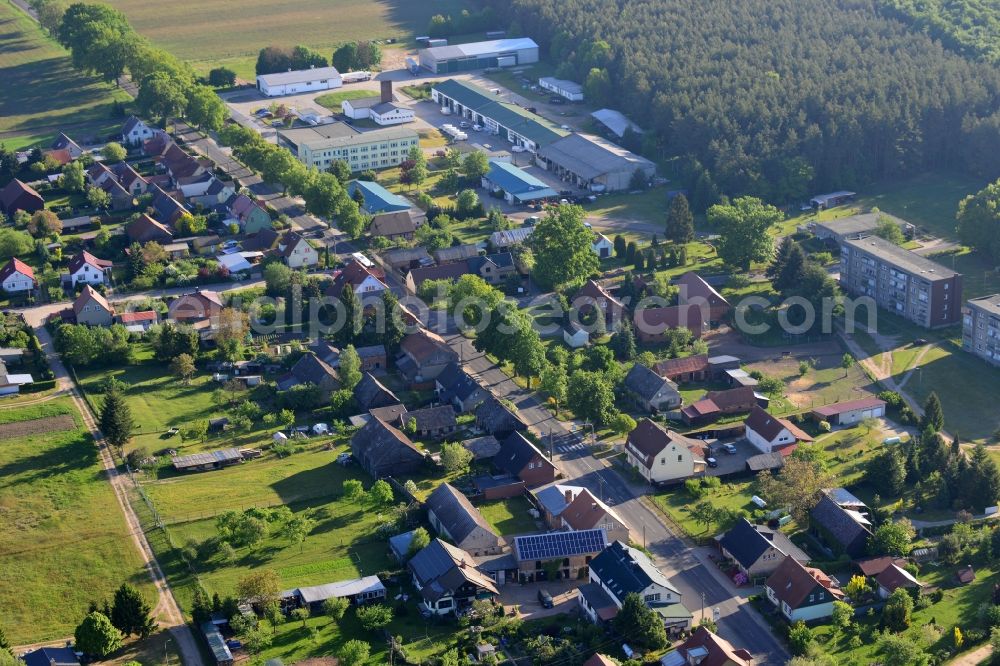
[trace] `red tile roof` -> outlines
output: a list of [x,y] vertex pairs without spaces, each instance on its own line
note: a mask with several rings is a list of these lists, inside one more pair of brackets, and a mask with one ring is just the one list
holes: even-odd
[[686,437],[663,427],[648,418],[643,418],[628,435],[627,443],[644,456],[645,467],[650,467],[655,458],[668,444],[673,443],[686,447],[696,456],[700,457],[704,456],[704,445],[701,441]]
[[664,360],[658,362],[653,366],[653,370],[660,376],[670,379],[678,375],[689,373],[700,372],[707,370],[709,366],[707,354],[700,354],[686,357]]
[[87,302],[92,301],[99,305],[107,312],[114,312],[113,308],[102,294],[94,289],[90,285],[86,285],[83,289],[80,294],[75,300],[72,307],[75,314],[79,315],[83,307]]
[[119,318],[122,324],[143,322],[144,321],[156,321],[158,317],[157,312],[150,310],[149,311],[129,312],[119,314]]
[[772,590],[778,600],[787,603],[790,608],[797,609],[819,585],[830,592],[831,600],[842,599],[843,593],[836,587],[828,575],[818,569],[806,567],[790,556],[786,556],[782,562],[767,581],[766,586]]
[[664,333],[666,329],[671,329],[683,327],[689,329],[697,339],[701,336],[703,325],[703,315],[700,307],[696,305],[680,305],[674,306],[648,308],[636,311],[634,315],[634,321],[636,330],[640,335],[653,336]]
[[783,429],[787,429],[791,435],[800,441],[813,441],[812,437],[786,419],[773,416],[759,406],[755,406],[745,421],[745,425],[769,442],[773,442]]
[[74,274],[86,264],[91,266],[98,270],[104,270],[112,266],[112,261],[100,259],[84,250],[74,257],[70,262],[68,268],[70,274]]
[[707,652],[706,656],[697,661],[698,666],[729,666],[733,664],[748,666],[752,663],[752,656],[746,649],[735,648],[727,641],[711,631],[706,627],[702,626],[697,628],[689,638],[676,649],[687,658],[689,651],[700,648]]
[[11,258],[0,270],[0,282],[10,277],[13,273],[17,272],[33,280],[35,280],[33,269],[25,263],[16,258]]

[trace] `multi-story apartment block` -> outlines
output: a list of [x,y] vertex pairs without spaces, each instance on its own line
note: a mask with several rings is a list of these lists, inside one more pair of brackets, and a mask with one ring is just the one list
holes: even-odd
[[401,127],[392,127],[361,132],[346,124],[338,122],[314,127],[292,129],[280,132],[280,142],[285,145],[307,166],[325,170],[336,160],[346,160],[354,173],[369,169],[383,169],[397,166],[406,160],[409,150],[419,144],[418,134],[415,130]]
[[968,300],[962,311],[963,317],[963,348],[994,365],[1000,366],[1000,294],[992,295]]
[[846,291],[856,296],[870,296],[878,306],[926,328],[938,328],[956,323],[960,319],[962,296],[962,275],[935,262],[900,247],[877,236],[841,241],[840,284]]

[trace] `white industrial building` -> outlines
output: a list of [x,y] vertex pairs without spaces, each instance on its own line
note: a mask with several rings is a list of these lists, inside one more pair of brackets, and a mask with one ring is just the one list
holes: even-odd
[[536,63],[539,59],[539,47],[531,38],[517,38],[513,39],[502,39],[455,45],[440,46],[419,50],[420,66],[434,73],[443,74],[497,67],[510,67]]
[[342,101],[342,112],[348,118],[356,120],[369,119],[381,126],[397,125],[410,122],[416,118],[413,109],[394,103],[391,81],[381,81],[381,95],[361,98],[349,99]]
[[343,84],[342,76],[334,66],[325,67],[260,75],[256,77],[258,90],[266,96],[271,97],[340,88]]
[[551,77],[540,77],[538,81],[539,86],[543,89],[561,96],[570,101],[582,101],[584,98],[584,93],[583,86],[575,82]]

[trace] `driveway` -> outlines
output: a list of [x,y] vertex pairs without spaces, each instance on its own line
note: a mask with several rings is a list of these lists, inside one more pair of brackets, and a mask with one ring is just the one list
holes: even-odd
[[[516,605],[518,609],[518,617],[525,619],[532,619],[576,611],[578,604],[576,597],[576,590],[584,581],[561,581],[522,584],[514,582],[510,582],[500,587],[500,601],[503,605],[505,612],[509,613]],[[542,607],[538,599],[539,590],[544,590],[553,596],[553,608],[547,609]]]

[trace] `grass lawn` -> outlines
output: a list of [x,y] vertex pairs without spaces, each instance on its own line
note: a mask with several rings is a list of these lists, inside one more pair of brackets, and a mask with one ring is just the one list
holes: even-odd
[[[137,585],[154,606],[155,592],[130,537],[114,494],[104,475],[92,440],[81,426],[73,429],[19,437],[0,441],[0,530],[4,535],[0,548],[0,619],[12,645],[60,638],[71,634],[92,600],[108,599],[123,581]],[[74,407],[68,399],[59,399],[41,404],[2,411],[0,421],[10,423],[72,413],[80,426]]]
[[314,101],[318,104],[337,113],[342,111],[341,103],[347,100],[351,100],[377,96],[373,91],[365,90],[350,89],[326,94],[316,97]]
[[505,536],[529,533],[539,530],[535,520],[528,512],[531,507],[530,503],[522,496],[480,504],[477,508],[490,525],[500,534]]
[[694,498],[681,485],[650,496],[655,505],[665,513],[687,533],[693,537],[700,538],[714,534],[715,526],[708,528],[703,523],[698,523],[691,517],[691,509],[702,500],[710,501],[716,508],[752,511],[757,508],[750,500],[753,494],[751,482],[746,481],[723,483],[719,489],[710,489],[703,498]]
[[[21,148],[51,140],[61,125],[79,139],[72,130],[73,125],[110,122],[111,103],[116,99],[127,102],[129,96],[109,84],[76,71],[72,66],[68,52],[46,36],[32,20],[9,3],[1,3],[0,8],[0,80],[7,94],[0,95],[0,131],[26,131],[26,136],[3,142],[10,147]],[[86,134],[93,134],[95,129],[88,126]]]
[[142,0],[112,0],[111,4],[124,12],[136,30],[158,45],[188,61],[200,72],[219,66],[231,67],[244,79],[253,79],[255,62],[259,49],[269,45],[292,46],[301,44],[318,50],[328,58],[339,44],[350,40],[392,38],[405,41],[414,34],[425,34],[431,16],[435,14],[457,14],[468,4],[460,0],[436,0],[432,3],[400,2],[393,0],[305,0],[292,6],[277,7],[267,0],[197,2],[184,0],[160,8]]
[[[932,655],[940,650],[950,651],[953,646],[953,627],[958,625],[964,633],[970,628],[978,626],[977,612],[980,605],[990,600],[996,576],[1000,568],[979,563],[976,567],[976,580],[968,586],[959,586],[955,578],[956,566],[923,566],[918,575],[919,580],[933,586],[939,587],[943,592],[943,600],[920,610],[914,610],[910,626],[903,634],[921,647]],[[872,617],[861,616],[857,619],[863,644],[855,649],[850,647],[850,635],[835,634],[832,625],[821,625],[814,630],[814,636],[817,640],[823,653],[835,656],[837,663],[847,666],[874,663],[880,660],[876,651],[874,632],[878,629],[879,613]]]

